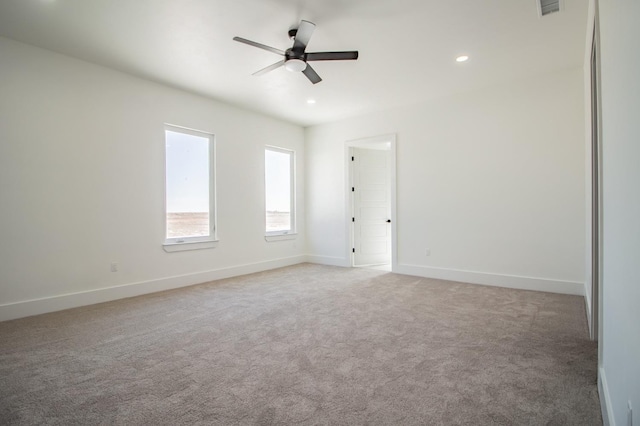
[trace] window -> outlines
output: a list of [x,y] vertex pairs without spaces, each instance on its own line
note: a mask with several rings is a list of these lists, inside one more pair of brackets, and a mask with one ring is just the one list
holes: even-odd
[[295,184],[294,180],[295,172],[295,155],[293,151],[274,147],[266,147],[265,152],[265,202],[266,224],[265,231],[267,237],[272,236],[278,236],[295,234],[295,201],[294,192]]
[[[166,227],[165,250],[170,251],[212,247],[205,243],[215,241],[215,221],[214,148],[214,135],[167,125],[165,129],[166,175]],[[189,245],[183,248],[174,247],[183,244]]]

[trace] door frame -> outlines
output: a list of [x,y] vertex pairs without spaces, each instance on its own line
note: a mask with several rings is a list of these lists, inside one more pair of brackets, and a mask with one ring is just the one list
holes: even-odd
[[601,189],[602,177],[601,154],[602,150],[601,139],[601,107],[600,84],[600,50],[597,18],[594,18],[589,66],[590,70],[589,76],[591,91],[590,101],[591,147],[591,248],[591,314],[590,335],[592,340],[601,340],[601,330],[600,323],[601,315],[602,259],[602,204]]
[[603,213],[602,198],[602,103],[600,78],[601,74],[598,0],[589,0],[588,20],[584,66],[585,124],[586,196],[585,214],[586,218],[585,237],[586,248],[585,257],[586,264],[585,273],[585,300],[589,333],[591,340],[598,340],[598,351],[599,367],[602,359],[603,317],[603,288],[604,284],[603,275],[603,232],[602,217]]
[[390,164],[389,175],[391,223],[391,268],[394,272],[397,268],[397,238],[396,183],[396,134],[388,134],[378,136],[357,139],[346,141],[344,150],[345,166],[345,233],[348,237],[346,242],[345,253],[351,267],[354,267],[354,258],[352,250],[354,246],[354,235],[352,223],[353,211],[353,202],[351,189],[353,180],[352,171],[351,148],[375,149],[373,148],[384,144],[389,147]]

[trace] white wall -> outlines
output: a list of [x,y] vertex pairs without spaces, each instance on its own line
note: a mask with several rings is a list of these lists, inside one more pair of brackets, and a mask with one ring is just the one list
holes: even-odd
[[[302,128],[128,75],[6,39],[0,40],[0,291],[0,320],[39,312],[199,282],[236,273],[248,272],[302,261],[305,247],[304,196],[304,133]],[[217,146],[217,183],[219,246],[214,249],[174,253],[164,253],[164,122],[215,133]],[[298,162],[298,240],[267,243],[264,239],[264,146],[268,144],[296,150]],[[28,303],[20,302],[106,288],[111,290]],[[120,271],[110,272],[110,262],[119,262]],[[116,287],[134,283],[138,286]]]
[[[467,281],[579,294],[584,291],[585,251],[585,191],[583,83],[581,68],[539,76],[534,79],[464,94],[417,106],[390,110],[336,123],[306,129],[308,251],[318,261],[348,265],[347,236],[345,232],[345,202],[344,143],[349,140],[389,133],[397,133],[397,234],[399,272]],[[431,249],[431,256],[425,256],[426,247]]]
[[633,409],[633,425],[640,424],[640,310],[638,306],[640,298],[640,59],[638,44],[640,37],[640,3],[636,0],[599,0],[600,37],[601,43],[602,143],[603,226],[602,339],[602,353],[600,373],[601,396],[608,405],[608,419],[611,424],[622,426],[628,425],[627,402],[631,401]]

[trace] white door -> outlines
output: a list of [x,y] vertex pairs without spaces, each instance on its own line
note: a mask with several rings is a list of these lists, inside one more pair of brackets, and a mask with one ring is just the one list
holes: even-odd
[[353,231],[353,266],[378,265],[391,264],[391,231],[390,214],[391,210],[390,193],[390,150],[352,148],[352,195],[353,215],[352,219]]

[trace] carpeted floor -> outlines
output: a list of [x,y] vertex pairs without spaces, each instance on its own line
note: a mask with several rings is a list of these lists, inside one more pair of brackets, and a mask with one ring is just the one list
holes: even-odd
[[304,264],[162,293],[0,323],[0,424],[121,425],[246,424],[301,424],[450,425],[597,425],[601,424],[596,384],[597,344],[588,340],[583,298],[431,280],[376,271]]

